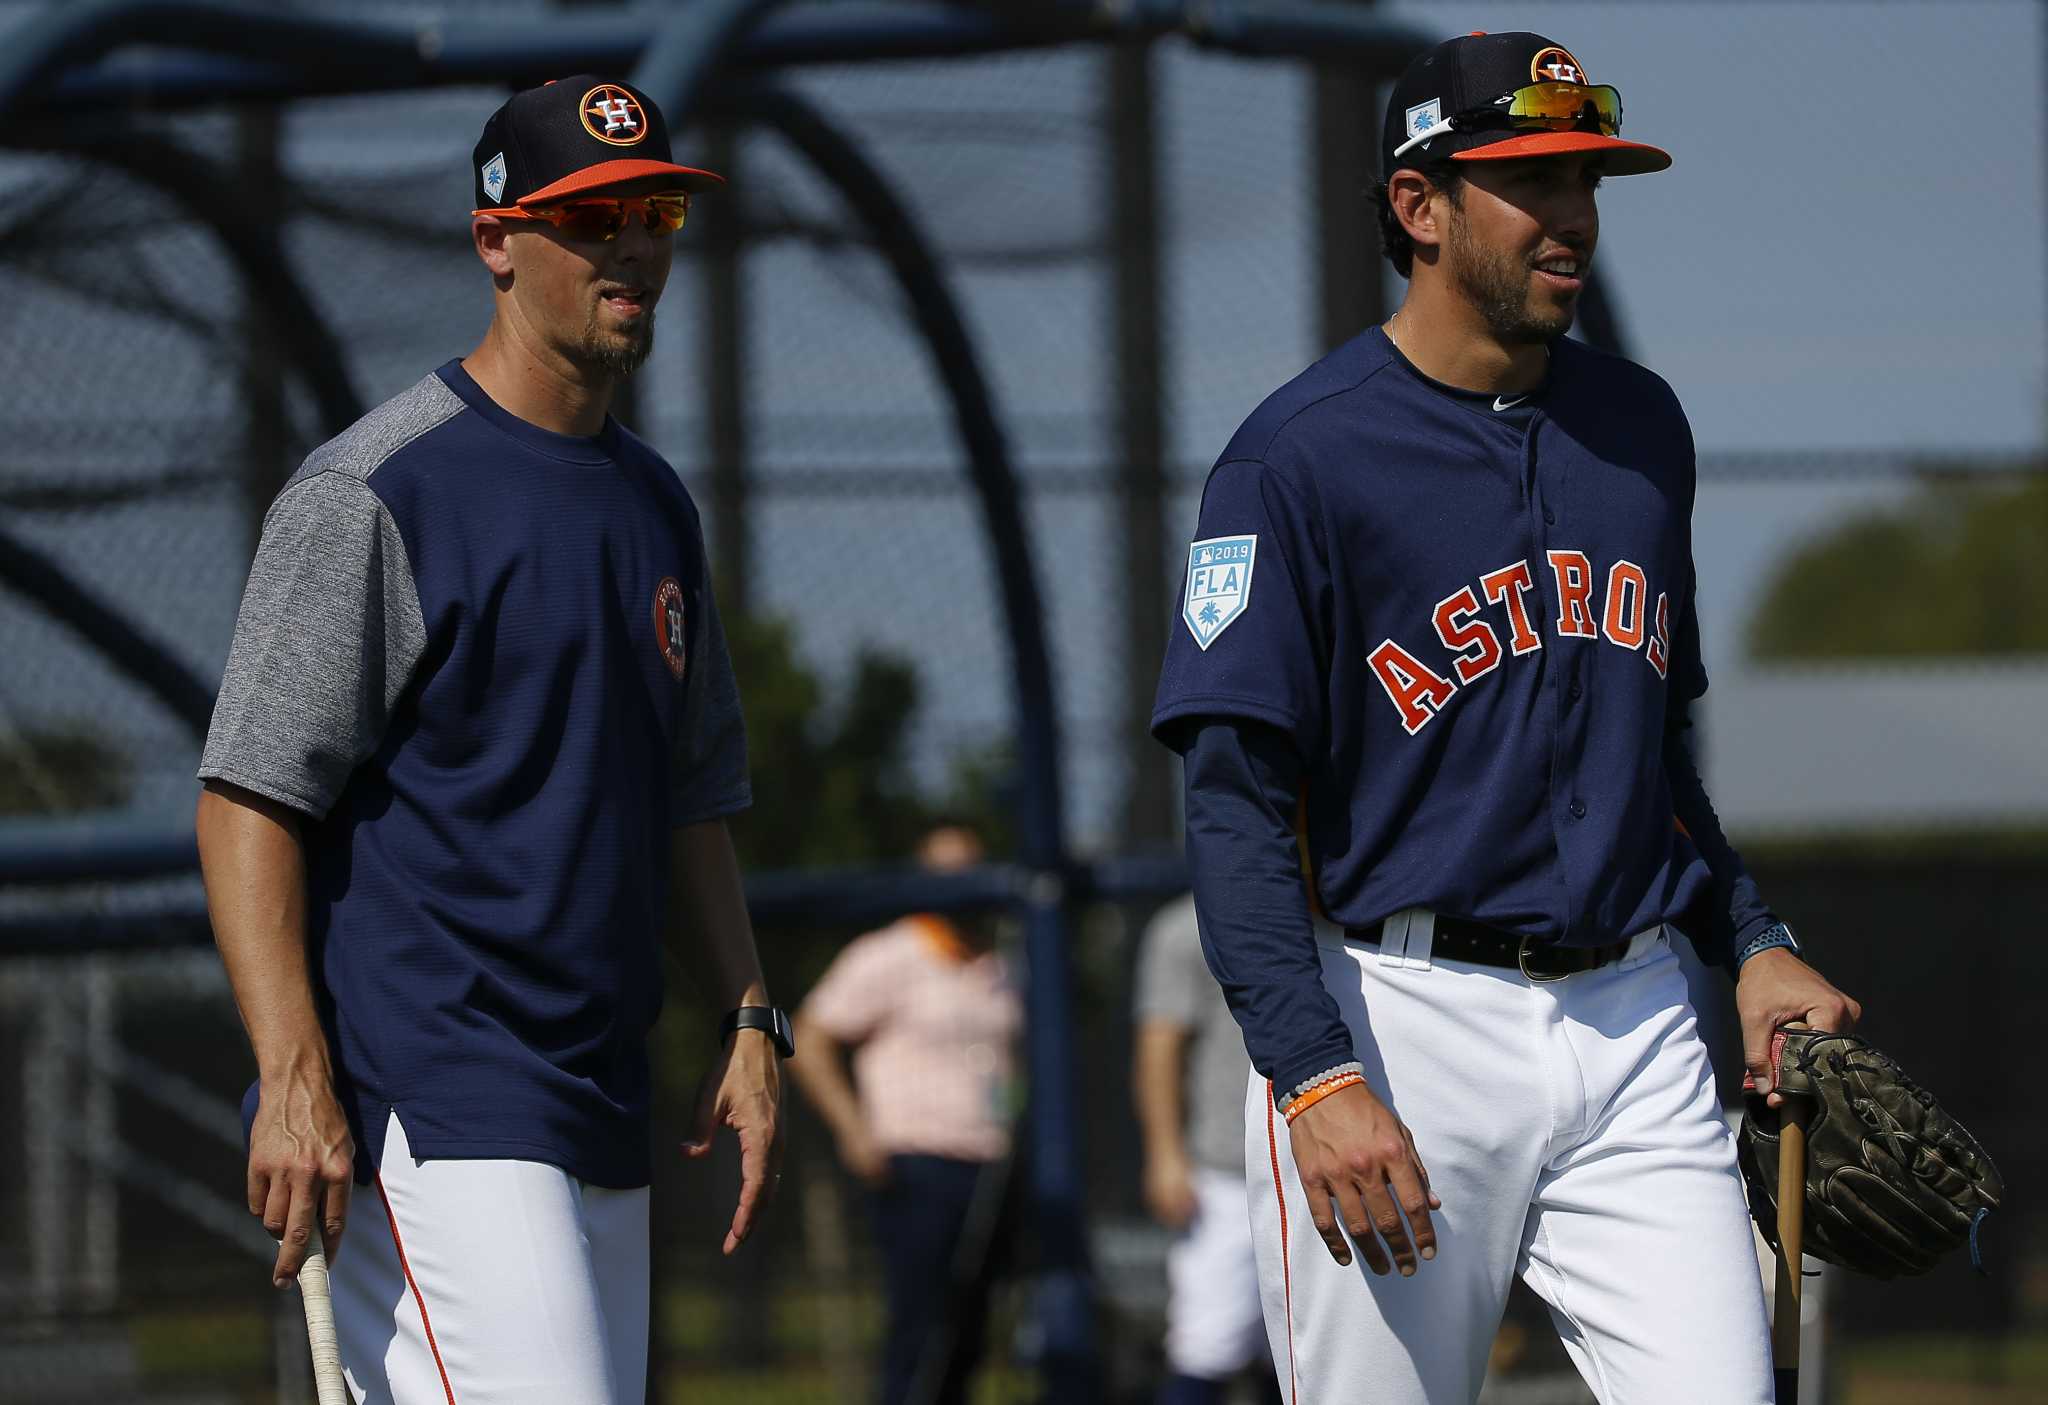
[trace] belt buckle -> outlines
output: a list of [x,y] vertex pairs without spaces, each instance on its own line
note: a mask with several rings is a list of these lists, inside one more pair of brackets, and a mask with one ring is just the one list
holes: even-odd
[[1522,974],[1533,983],[1554,983],[1564,980],[1574,973],[1570,971],[1560,971],[1544,973],[1531,969],[1528,958],[1532,948],[1533,938],[1525,936],[1520,939],[1518,950],[1518,965]]

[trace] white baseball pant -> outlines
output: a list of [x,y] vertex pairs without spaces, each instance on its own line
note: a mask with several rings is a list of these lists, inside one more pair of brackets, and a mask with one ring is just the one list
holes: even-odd
[[1247,1172],[1266,1326],[1281,1384],[1291,1405],[1466,1405],[1477,1398],[1511,1279],[1517,1272],[1546,1303],[1570,1356],[1603,1405],[1666,1401],[1769,1405],[1773,1392],[1761,1281],[1730,1131],[1722,1118],[1682,971],[1664,930],[1643,934],[1622,961],[1552,983],[1534,983],[1517,971],[1431,958],[1429,914],[1391,918],[1382,948],[1347,942],[1332,930],[1318,935],[1324,984],[1341,1009],[1372,1090],[1405,1122],[1444,1208],[1433,1215],[1439,1251],[1410,1278],[1374,1276],[1354,1249],[1352,1267],[1338,1267],[1312,1224],[1284,1118],[1275,1113],[1269,1083],[1254,1075],[1247,1095]]
[[331,1283],[344,1376],[356,1405],[638,1405],[645,1395],[649,1310],[648,1191],[592,1188],[549,1164],[511,1160],[415,1160],[395,1113],[388,1125],[381,1173],[371,1188],[357,1187]]
[[1242,1173],[1198,1167],[1193,1175],[1198,1207],[1193,1222],[1175,1237],[1166,1256],[1169,1291],[1165,1355],[1174,1373],[1205,1380],[1226,1380],[1245,1367],[1266,1342],[1246,1194],[1246,1181]]

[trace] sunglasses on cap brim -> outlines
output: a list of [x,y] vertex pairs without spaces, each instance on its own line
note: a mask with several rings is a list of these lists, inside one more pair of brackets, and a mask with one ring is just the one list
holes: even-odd
[[673,234],[685,226],[691,199],[686,192],[667,192],[643,197],[606,197],[588,198],[533,208],[513,207],[477,210],[473,214],[494,216],[502,219],[547,221],[569,238],[608,243],[624,230],[628,220],[637,217],[650,235]]
[[1586,85],[1562,82],[1545,82],[1520,88],[1492,105],[1451,115],[1413,135],[1394,150],[1396,159],[1418,146],[1444,134],[1494,130],[1525,131],[1595,131],[1610,138],[1617,136],[1621,127],[1622,109],[1618,90],[1610,85]]

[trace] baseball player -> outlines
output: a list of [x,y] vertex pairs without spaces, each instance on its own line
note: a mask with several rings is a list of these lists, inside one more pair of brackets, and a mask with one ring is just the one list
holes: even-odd
[[248,1207],[281,1242],[273,1277],[283,1287],[319,1233],[329,1256],[342,1363],[358,1402],[632,1402],[644,1399],[649,1295],[649,1039],[661,998],[660,942],[691,952],[706,994],[731,1011],[699,1100],[694,1156],[723,1124],[739,1136],[743,1181],[724,1251],[746,1239],[774,1185],[788,1021],[768,1003],[725,820],[750,802],[742,722],[694,506],[668,464],[606,413],[617,387],[649,354],[655,313],[691,196],[719,178],[673,162],[661,113],[627,84],[582,75],[514,95],[488,121],[475,153],[472,240],[495,293],[485,338],[312,453],[267,513],[200,768],[198,834],[213,926],[260,1069],[249,1103]]
[[1185,755],[1188,848],[1206,953],[1243,1031],[1254,1068],[1245,1135],[1268,1341],[1293,1401],[1462,1402],[1474,1400],[1512,1273],[1546,1300],[1568,1351],[1601,1401],[1767,1402],[1772,1392],[1761,1285],[1734,1156],[1673,944],[1682,934],[1734,974],[1748,1067],[1769,1088],[1769,1032],[1787,1022],[1846,1029],[1859,1007],[1811,969],[1723,836],[1687,749],[1689,710],[1704,690],[1690,536],[1695,464],[1688,424],[1669,386],[1648,371],[1565,338],[1596,251],[1601,178],[1665,169],[1665,152],[1619,138],[1621,99],[1548,38],[1516,33],[1456,38],[1421,55],[1392,89],[1377,197],[1386,252],[1410,285],[1399,311],[1302,373],[1247,419],[1209,477],[1154,717],[1156,734]]
[[1158,1395],[1158,1405],[1218,1405],[1231,1378],[1257,1358],[1270,1394],[1271,1375],[1263,1370],[1264,1333],[1244,1179],[1242,1106],[1248,1068],[1242,1039],[1202,956],[1193,898],[1184,896],[1161,908],[1144,930],[1136,968],[1133,1096],[1144,1145],[1143,1195],[1153,1218],[1176,1232],[1167,1257],[1168,1294],[1165,1351],[1169,1373]]

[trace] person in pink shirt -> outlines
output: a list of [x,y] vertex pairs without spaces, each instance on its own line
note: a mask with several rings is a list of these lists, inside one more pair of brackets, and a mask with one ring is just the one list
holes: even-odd
[[[961,1402],[980,1352],[989,1281],[984,1272],[956,1282],[955,1252],[978,1194],[1000,1194],[1000,1185],[985,1173],[1004,1164],[1010,1149],[1009,1097],[1023,1009],[987,924],[919,913],[857,938],[837,955],[793,1019],[804,1057],[787,1065],[791,1078],[832,1131],[843,1163],[871,1192],[872,1213],[883,1260],[889,1319],[878,1396],[883,1405],[909,1400]],[[949,822],[927,833],[916,855],[921,867],[956,872],[983,861],[984,844],[971,827]]]

